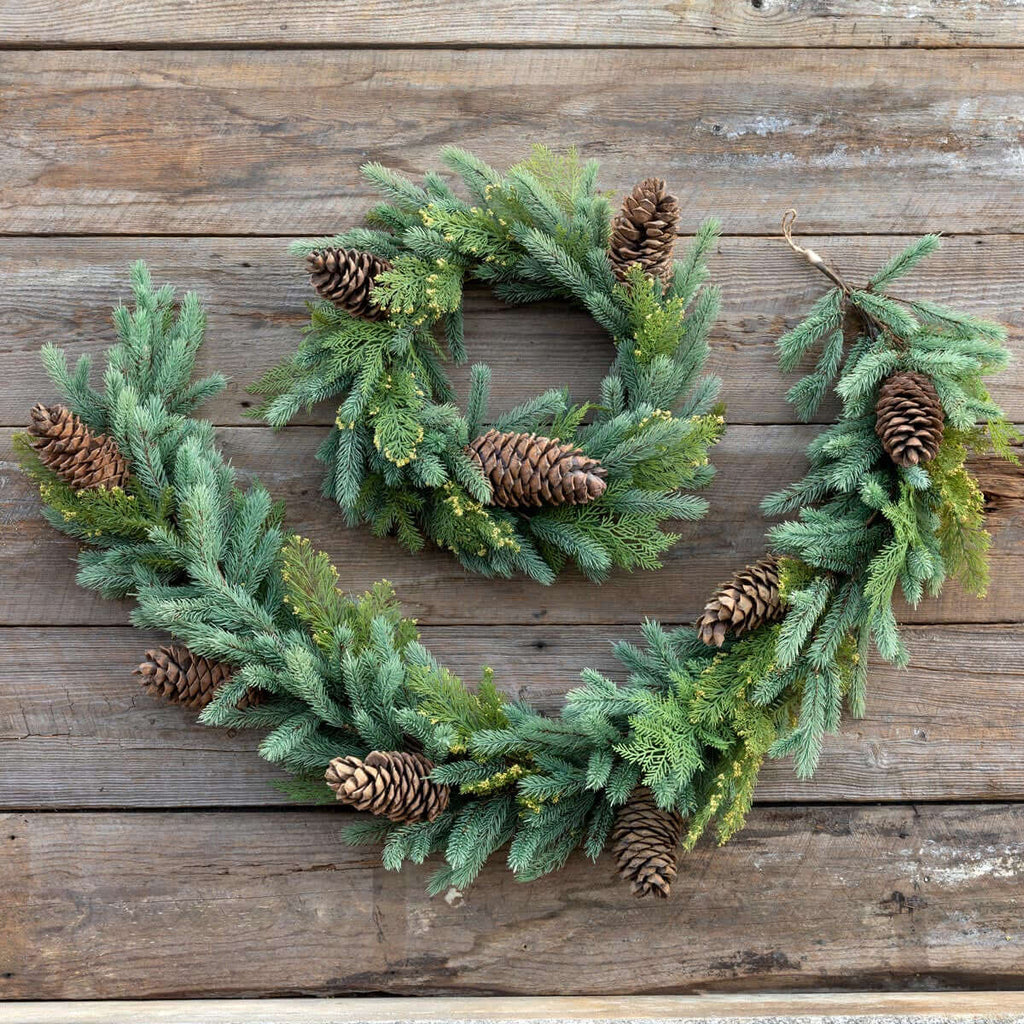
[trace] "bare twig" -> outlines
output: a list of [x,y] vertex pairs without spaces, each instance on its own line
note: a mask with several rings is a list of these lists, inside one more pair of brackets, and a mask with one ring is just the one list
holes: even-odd
[[797,218],[797,211],[791,208],[784,213],[782,220],[782,228],[783,236],[791,249],[840,287],[846,297],[852,291],[838,271],[813,250],[799,245],[794,242],[792,235],[792,227]]
[[[853,290],[842,277],[837,269],[812,249],[797,244],[792,237],[792,228],[797,218],[797,211],[791,208],[784,213],[782,220],[782,234],[789,247],[833,282],[842,291],[844,304],[847,304]],[[862,322],[869,337],[875,339],[880,336],[890,338],[897,348],[906,348],[907,341],[895,334],[891,327],[858,305],[850,303],[856,311]]]

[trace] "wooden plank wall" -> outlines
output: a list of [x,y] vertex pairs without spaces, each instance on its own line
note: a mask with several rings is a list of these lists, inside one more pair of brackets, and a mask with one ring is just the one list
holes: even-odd
[[[981,464],[994,537],[993,584],[984,603],[956,591],[904,615],[914,653],[908,673],[875,667],[868,716],[828,743],[818,777],[798,784],[786,763],[769,767],[749,828],[724,850],[702,845],[684,864],[672,901],[634,904],[605,858],[520,889],[496,863],[472,891],[427,900],[424,870],[385,874],[372,851],[341,848],[338,812],[282,805],[249,735],[212,733],[142,695],[128,673],[151,640],[127,627],[128,609],[75,588],[71,546],[50,533],[11,458],[10,439],[34,401],[53,397],[36,357],[45,340],[97,354],[110,342],[109,305],[125,295],[128,262],[144,256],[159,279],[200,290],[211,311],[204,367],[225,369],[235,381],[208,409],[234,461],[289,501],[290,523],[332,553],[352,589],[390,577],[438,654],[466,674],[489,662],[505,688],[552,710],[585,663],[614,672],[607,642],[632,635],[645,615],[686,623],[720,577],[761,550],[760,496],[802,472],[802,448],[817,428],[794,424],[773,359],[772,342],[818,295],[822,283],[775,238],[781,211],[798,206],[801,228],[853,278],[867,273],[915,232],[943,231],[946,248],[905,287],[1007,321],[1015,350],[1024,350],[1024,75],[1024,7],[1016,0],[890,2],[821,0],[361,0],[208,0],[0,0],[0,998],[48,1000],[252,996],[672,993],[1024,987],[1020,892],[1024,823],[1024,482],[1017,471]],[[726,225],[711,267],[726,296],[711,355],[730,410],[707,521],[690,527],[662,573],[617,577],[601,589],[572,579],[547,590],[525,582],[481,583],[435,553],[415,558],[344,526],[320,495],[313,453],[333,413],[324,407],[276,436],[245,419],[245,384],[296,344],[308,288],[285,251],[289,237],[354,225],[371,201],[356,168],[372,158],[417,174],[435,165],[438,146],[457,141],[502,164],[535,139],[602,159],[604,186],[621,192],[647,173],[664,174],[682,199],[687,231],[712,212]],[[565,381],[588,394],[609,359],[607,339],[582,315],[553,306],[511,311],[479,293],[467,302],[471,357],[492,363],[501,405]],[[1021,362],[995,388],[1014,419],[1024,421]]]

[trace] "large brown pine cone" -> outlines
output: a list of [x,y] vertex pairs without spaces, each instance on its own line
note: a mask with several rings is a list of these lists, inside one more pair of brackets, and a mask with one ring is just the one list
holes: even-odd
[[914,372],[899,372],[890,376],[881,386],[876,406],[876,433],[881,440],[883,448],[897,466],[906,467],[930,461],[937,453],[944,434],[944,411],[941,401],[932,381],[925,375]]
[[[196,710],[204,709],[213,698],[217,689],[231,678],[232,670],[229,666],[194,654],[184,645],[170,645],[145,651],[145,659],[133,673],[142,677],[142,684],[151,695]],[[237,705],[240,710],[259,704],[259,693],[251,688]]]
[[783,617],[785,611],[779,591],[779,559],[774,556],[767,556],[757,562],[742,569],[720,588],[707,604],[697,623],[698,633],[705,644],[721,647],[728,631],[740,636],[765,624],[777,621]]
[[321,296],[352,315],[370,321],[376,321],[385,318],[388,313],[372,300],[371,290],[376,278],[392,266],[388,261],[365,251],[334,248],[327,248],[310,252],[305,261],[312,285]]
[[597,460],[584,455],[578,448],[555,439],[529,434],[490,430],[472,441],[465,451],[475,460],[492,486],[492,504],[508,508],[569,504],[575,505],[584,504],[601,496],[606,488],[606,471]]
[[336,794],[338,800],[359,810],[385,816],[393,822],[408,823],[433,820],[448,807],[450,787],[432,782],[428,777],[435,765],[422,754],[403,751],[388,752],[372,751],[364,759],[352,755],[333,759],[325,774],[326,783]]
[[650,790],[645,787],[637,787],[618,812],[611,834],[611,848],[621,878],[631,884],[631,892],[638,897],[653,895],[663,899],[669,895],[671,885],[677,875],[677,850],[683,823],[680,815],[658,807]]
[[609,258],[616,277],[624,281],[630,266],[639,265],[647,276],[670,284],[674,271],[673,254],[680,208],[675,197],[667,193],[665,180],[649,177],[638,184],[624,200],[620,211],[613,221],[609,247]]
[[94,436],[86,425],[71,411],[60,405],[48,407],[39,402],[31,409],[31,421],[27,428],[31,444],[44,464],[65,482],[77,490],[106,489],[126,486],[130,475],[126,459],[122,456],[114,439],[103,434]]

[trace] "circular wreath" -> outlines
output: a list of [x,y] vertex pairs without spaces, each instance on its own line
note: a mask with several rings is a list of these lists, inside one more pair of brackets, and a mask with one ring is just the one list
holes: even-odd
[[346,597],[327,555],[282,528],[283,509],[258,482],[243,490],[216,446],[213,427],[189,413],[225,384],[222,376],[190,381],[205,321],[197,296],[186,296],[176,317],[170,289],[154,290],[142,263],[132,269],[135,310],[114,310],[119,342],[110,350],[101,391],[90,386],[87,356],[71,372],[62,351],[48,345],[42,356],[67,405],[34,407],[28,433],[18,439],[26,470],[39,481],[46,517],[58,530],[84,543],[77,581],[110,597],[135,596],[134,625],[169,631],[174,642],[148,653],[137,671],[151,692],[198,709],[208,725],[265,729],[260,754],[293,776],[282,788],[301,800],[336,800],[372,814],[345,830],[350,842],[382,842],[386,868],[444,854],[429,891],[470,884],[489,856],[507,844],[507,863],[518,879],[529,880],[561,866],[577,847],[595,859],[607,845],[635,894],[666,896],[677,871],[678,846],[690,847],[711,826],[723,842],[742,825],[764,757],[793,755],[800,776],[813,771],[825,733],[838,729],[843,701],[862,714],[870,644],[889,662],[906,663],[892,607],[897,587],[913,604],[953,575],[980,593],[986,573],[983,497],[965,462],[972,451],[990,449],[1011,458],[1015,434],[981,380],[1008,363],[1002,327],[930,303],[894,298],[887,288],[939,244],[929,235],[895,257],[862,288],[854,288],[816,253],[789,242],[834,283],[802,323],[778,341],[781,364],[791,370],[822,343],[814,365],[789,394],[805,419],[832,386],[841,400],[840,418],[811,442],[807,476],[764,503],[770,513],[798,510],[797,518],[770,528],[771,555],[735,574],[710,600],[695,629],[644,624],[641,644],[615,647],[630,677],[619,684],[588,668],[557,719],[503,697],[487,670],[474,690],[432,659],[384,582],[362,597]]
[[[335,424],[317,455],[328,467],[323,492],[340,504],[350,524],[365,520],[377,535],[393,534],[413,552],[429,541],[454,553],[463,567],[491,577],[523,573],[547,584],[571,561],[591,580],[603,580],[613,567],[657,569],[661,554],[679,538],[661,528],[667,520],[694,520],[706,513],[706,503],[690,494],[712,480],[707,449],[719,439],[724,421],[713,405],[720,381],[700,375],[708,353],[707,336],[718,309],[718,290],[701,287],[706,275],[704,257],[718,235],[715,221],[702,224],[684,261],[673,261],[679,206],[658,178],[637,184],[613,222],[608,198],[596,191],[597,163],[535,147],[531,157],[502,174],[462,149],[446,148],[441,158],[459,176],[476,206],[459,199],[438,174],[428,174],[422,187],[378,164],[364,165],[362,174],[388,198],[368,214],[372,227],[295,243],[322,301],[312,305],[310,325],[295,356],[273,369],[250,389],[266,399],[254,413],[278,428],[305,406],[340,395]],[[473,366],[466,412],[460,412],[442,361],[441,336],[455,362],[464,362],[463,289],[467,281],[482,282],[507,304],[562,299],[584,307],[613,338],[616,355],[596,403],[573,404],[567,388],[549,391],[490,419],[488,409],[489,367]]]

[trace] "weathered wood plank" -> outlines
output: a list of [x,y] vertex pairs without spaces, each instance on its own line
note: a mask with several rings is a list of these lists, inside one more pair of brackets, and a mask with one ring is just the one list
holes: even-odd
[[[6,383],[0,394],[0,425],[21,425],[31,405],[53,393],[37,355],[43,343],[58,337],[73,358],[87,351],[98,361],[111,341],[110,307],[128,297],[127,270],[133,259],[146,258],[157,280],[199,291],[209,309],[210,325],[202,359],[204,370],[220,369],[234,378],[229,390],[202,411],[217,424],[240,424],[252,401],[243,388],[297,344],[310,291],[298,262],[288,256],[286,239],[136,238],[0,238],[0,365]],[[712,279],[723,288],[723,311],[713,335],[709,369],[722,377],[730,424],[792,422],[793,412],[783,399],[793,379],[777,372],[774,342],[820,295],[825,279],[794,257],[779,238],[723,238],[711,260]],[[494,367],[493,407],[501,409],[570,380],[578,401],[593,396],[612,356],[607,336],[586,314],[553,303],[513,310],[479,290],[472,290],[467,299],[467,335],[471,362],[486,361]],[[1024,353],[1021,240],[1014,236],[946,238],[942,249],[901,286],[903,293],[961,307],[1010,325],[1010,347]],[[853,281],[864,280],[907,241],[896,237],[813,237],[804,242],[833,259]],[[1024,359],[993,381],[993,393],[1013,418],[1024,419]],[[334,407],[325,403],[302,422],[331,423]],[[464,395],[468,366],[452,370],[460,395]],[[818,418],[831,421],[835,408],[824,408]]]
[[[637,624],[646,616],[668,622],[693,621],[712,589],[734,570],[764,552],[764,522],[757,508],[764,495],[800,475],[806,465],[802,450],[817,428],[792,426],[731,428],[712,456],[720,473],[708,494],[712,512],[700,522],[679,525],[683,539],[666,557],[663,571],[614,575],[600,587],[570,574],[550,588],[523,579],[490,581],[468,574],[446,553],[434,549],[411,555],[390,538],[373,538],[365,528],[346,529],[339,510],[319,494],[321,467],[313,459],[324,428],[295,426],[276,434],[265,428],[223,428],[220,433],[225,452],[245,475],[258,474],[276,496],[288,500],[288,524],[326,550],[341,568],[343,586],[361,591],[380,578],[391,579],[410,614],[429,624],[539,623]],[[0,553],[0,625],[124,624],[129,605],[107,601],[74,585],[74,544],[56,534],[40,517],[37,497],[29,481],[15,468],[9,446],[10,431],[0,431],[0,519],[5,526]],[[928,623],[1003,622],[1024,619],[1024,477],[1018,469],[989,462],[978,468],[993,507],[988,522],[993,535],[993,578],[987,601],[979,601],[950,584],[940,598],[900,612],[903,621]]]
[[[121,628],[19,628],[0,631],[0,808],[233,807],[288,803],[269,783],[283,776],[254,753],[258,734],[207,729],[196,724],[194,714],[152,700],[130,674],[146,647],[162,641],[160,636]],[[1021,799],[1024,795],[1024,723],[1012,710],[1024,705],[1024,627],[911,627],[906,634],[914,658],[907,673],[876,663],[871,669],[868,714],[862,721],[845,720],[842,735],[827,739],[819,770],[811,781],[797,780],[788,761],[768,763],[758,791],[759,801],[782,802]],[[625,676],[609,649],[612,640],[637,638],[637,627],[425,627],[423,638],[440,660],[471,681],[485,664],[494,668],[499,686],[551,713],[586,665],[619,679]]]
[[1024,808],[1018,805],[931,806],[755,808],[749,828],[723,849],[704,844],[685,861],[669,902],[637,903],[616,879],[607,856],[595,866],[576,856],[559,874],[522,888],[495,862],[475,888],[430,900],[421,894],[431,866],[391,874],[376,866],[377,850],[340,846],[337,813],[326,811],[24,814],[0,816],[0,997],[37,999],[141,997],[372,994],[663,994],[713,991],[887,988],[899,977],[902,988],[997,988],[1019,986],[1023,936],[1018,902],[1024,863]]
[[947,992],[913,992],[777,993],[711,994],[688,996],[569,997],[429,997],[412,1000],[401,997],[366,997],[342,1000],[303,998],[278,999],[90,1001],[24,1003],[5,1007],[6,1024],[251,1024],[256,1019],[262,1024],[414,1024],[541,1021],[616,1022],[691,1021],[695,1024],[727,1024],[756,1018],[766,1024],[769,1016],[774,1024],[828,1024],[821,1015],[843,1015],[844,1024],[937,1024],[937,1014],[943,1021],[976,1024],[983,1013],[986,1024],[1019,1024],[1024,1007],[1024,995],[1018,992]]
[[2,231],[9,233],[319,233],[359,217],[370,201],[357,167],[370,158],[417,173],[436,163],[439,144],[455,141],[502,165],[521,156],[526,140],[576,146],[604,161],[604,181],[618,190],[654,171],[673,181],[691,225],[708,213],[718,214],[734,234],[775,231],[780,209],[799,207],[806,230],[844,233],[929,230],[1001,232],[1024,230],[1019,112],[1024,103],[1019,53],[1012,50],[668,50],[652,55],[633,49],[370,50],[334,51],[273,50],[112,52],[92,50],[7,53],[0,72],[6,145],[0,156]]
[[929,0],[905,8],[878,0],[827,0],[810,5],[799,0],[774,0],[737,3],[732,0],[695,0],[684,4],[663,0],[639,3],[634,0],[451,0],[442,6],[425,0],[314,0],[300,5],[291,0],[264,0],[256,7],[223,0],[194,5],[180,0],[74,0],[6,0],[0,7],[0,39],[7,45],[256,44],[344,46],[361,45],[463,45],[685,47],[951,46],[1020,45],[1024,24],[1020,10],[1009,0],[974,0],[968,5]]

